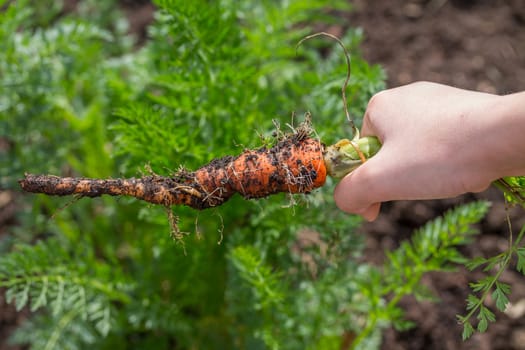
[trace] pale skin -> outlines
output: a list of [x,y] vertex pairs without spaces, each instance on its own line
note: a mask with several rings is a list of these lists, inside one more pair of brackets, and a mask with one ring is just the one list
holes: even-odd
[[379,152],[343,179],[336,188],[334,195],[338,207],[347,212],[362,215],[366,220],[374,221],[379,213],[381,202],[396,200],[418,200],[454,197],[469,192],[479,192],[485,190],[494,180],[506,176],[525,175],[525,92],[502,96],[460,89],[444,85],[426,82],[420,82],[383,91],[375,95],[369,102],[363,121],[361,136],[376,135],[383,144]]

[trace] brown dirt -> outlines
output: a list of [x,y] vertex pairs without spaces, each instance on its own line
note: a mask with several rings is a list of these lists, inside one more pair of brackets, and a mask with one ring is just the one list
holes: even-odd
[[[365,37],[361,50],[369,62],[382,65],[388,74],[387,87],[393,87],[420,80],[427,80],[456,86],[462,88],[501,94],[525,90],[525,8],[522,1],[472,0],[455,1],[437,0],[404,1],[400,0],[380,1],[355,0],[353,13],[349,17],[349,25],[363,28]],[[480,277],[479,273],[460,271],[456,273],[437,273],[426,276],[424,282],[442,301],[438,303],[420,302],[407,298],[402,301],[407,317],[418,325],[410,331],[398,332],[390,329],[384,334],[383,349],[525,349],[525,319],[519,306],[525,302],[525,277],[515,272],[504,273],[504,280],[513,286],[511,301],[515,303],[512,316],[497,313],[497,323],[491,326],[486,334],[477,334],[467,342],[461,342],[461,326],[456,323],[455,315],[464,313],[468,282]],[[386,203],[377,222],[364,225],[363,231],[367,236],[367,259],[379,263],[384,259],[383,251],[397,247],[401,241],[408,238],[414,229],[453,206],[480,198],[491,199],[494,203],[489,214],[480,226],[482,234],[477,241],[464,250],[468,256],[493,255],[505,250],[508,232],[504,221],[505,208],[498,190],[492,189],[478,195],[468,195],[448,200]],[[510,212],[516,228],[525,223],[523,210],[515,209]]]
[[404,1],[399,0],[370,2],[365,0],[358,0],[354,2],[354,11],[349,20],[349,25],[363,27],[365,35],[363,53],[369,62],[381,64],[385,68],[388,75],[388,85],[392,87],[419,80],[428,80],[453,85],[458,87],[502,94],[523,90],[525,78],[525,7],[521,1],[484,0],[469,0],[457,1],[436,0]]

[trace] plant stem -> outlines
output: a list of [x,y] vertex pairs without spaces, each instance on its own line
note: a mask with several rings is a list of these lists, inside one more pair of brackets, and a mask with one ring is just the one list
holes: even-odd
[[502,262],[496,274],[492,278],[489,285],[486,288],[479,300],[475,305],[463,319],[462,317],[461,323],[466,323],[479,308],[483,302],[484,302],[491,291],[494,285],[499,279],[501,275],[507,268],[510,263],[512,256],[516,251],[519,245],[522,240],[525,233],[525,224],[521,229],[519,233],[517,238],[507,252],[502,253],[501,258]]

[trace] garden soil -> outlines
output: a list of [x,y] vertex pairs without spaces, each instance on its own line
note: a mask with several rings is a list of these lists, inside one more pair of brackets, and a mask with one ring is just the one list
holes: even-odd
[[[398,0],[380,1],[354,0],[352,13],[346,15],[348,27],[360,27],[364,30],[363,55],[369,62],[383,66],[387,74],[387,86],[394,87],[420,80],[427,80],[456,86],[462,88],[502,94],[525,90],[525,6],[522,0],[426,0],[414,1]],[[510,270],[503,274],[503,281],[512,284],[511,309],[506,313],[496,313],[497,321],[485,334],[477,334],[465,343],[461,341],[461,327],[456,321],[456,314],[465,313],[465,299],[469,292],[467,284],[484,275],[461,270],[457,272],[428,274],[422,282],[439,298],[438,302],[418,301],[412,298],[403,299],[401,304],[408,318],[416,324],[415,328],[401,332],[388,328],[384,334],[382,350],[420,349],[435,350],[470,349],[484,350],[493,349],[525,349],[525,277]],[[482,193],[437,201],[401,201],[384,204],[380,215],[375,222],[365,224],[360,231],[366,236],[367,247],[365,257],[367,262],[380,264],[384,259],[384,251],[396,248],[404,240],[409,239],[413,231],[429,220],[460,204],[482,199],[494,201],[491,211],[479,226],[482,233],[475,242],[462,250],[468,256],[491,256],[506,249],[508,233],[505,216],[508,211],[516,229],[525,223],[525,214],[516,208],[507,211],[498,190],[490,189]],[[143,37],[146,25],[151,21],[153,7],[145,1],[129,1],[122,1],[123,8],[130,19],[132,31]],[[0,350],[16,348],[7,346],[5,339],[26,315],[5,304],[4,295],[0,292]],[[8,226],[15,224],[16,193],[0,192],[0,236]],[[342,34],[342,28],[330,28],[334,34]],[[492,301],[488,300],[488,306],[494,306]],[[75,1],[67,1],[74,5]]]

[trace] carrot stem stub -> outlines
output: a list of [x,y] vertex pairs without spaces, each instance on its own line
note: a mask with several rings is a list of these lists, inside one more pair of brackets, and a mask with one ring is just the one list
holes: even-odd
[[97,197],[105,194],[115,196],[131,196],[152,203],[166,206],[185,205],[199,210],[219,206],[238,193],[246,199],[259,198],[282,192],[289,193],[308,193],[324,184],[328,174],[335,177],[341,177],[362,163],[365,157],[369,157],[376,153],[381,145],[373,139],[343,140],[327,148],[317,139],[310,137],[312,131],[308,120],[297,128],[294,133],[282,136],[272,148],[263,147],[255,150],[246,150],[236,157],[228,156],[217,159],[194,171],[181,170],[168,178],[154,174],[140,178],[118,179],[95,179],[26,174],[19,182],[22,189],[28,192],[62,196],[69,195],[77,195],[83,197]]

